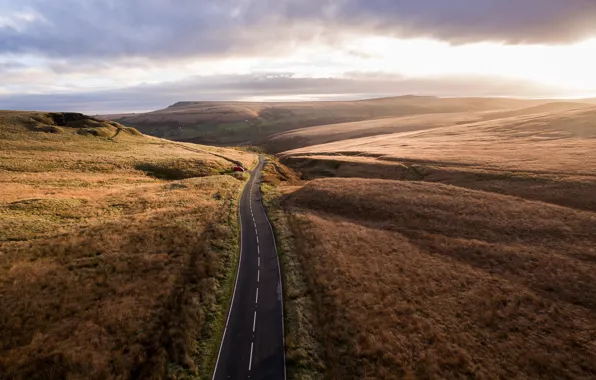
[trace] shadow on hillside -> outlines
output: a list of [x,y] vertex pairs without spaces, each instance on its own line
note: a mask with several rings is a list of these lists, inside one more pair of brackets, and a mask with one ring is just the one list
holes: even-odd
[[394,231],[406,237],[423,252],[444,257],[448,260],[456,260],[483,271],[523,285],[554,301],[559,300],[596,311],[596,277],[593,266],[596,261],[596,237],[592,234],[594,219],[590,213],[486,193],[429,183],[386,181],[356,181],[349,179],[327,179],[313,182],[297,190],[285,199],[286,205],[338,217],[376,229]]
[[380,179],[406,181],[422,181],[447,184],[464,188],[513,196],[589,211],[596,211],[596,182],[576,176],[561,177],[560,173],[548,172],[500,170],[494,169],[488,170],[470,165],[431,161],[390,159],[379,161],[375,159],[358,161],[342,160],[341,156],[325,158],[289,158],[282,160],[285,164],[301,172],[304,179],[328,178],[326,177]]

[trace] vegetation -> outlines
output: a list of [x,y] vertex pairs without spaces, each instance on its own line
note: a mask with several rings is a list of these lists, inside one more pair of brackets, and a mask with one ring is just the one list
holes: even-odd
[[255,142],[281,157],[268,163],[262,180],[263,199],[276,234],[284,284],[287,371],[290,379],[399,379],[522,378],[591,379],[596,374],[594,346],[596,322],[596,160],[592,159],[596,150],[595,107],[583,103],[501,99],[442,99],[430,97],[402,97],[356,102],[293,103],[184,102],[151,114],[120,116],[119,121],[155,135],[184,140],[246,143],[247,149],[223,149],[143,136],[134,128],[77,114],[0,112],[0,332],[0,373],[7,378],[204,378],[209,376],[218,347],[235,268],[238,239],[236,201],[247,175],[231,171],[234,165],[253,167]]
[[359,379],[364,378],[459,378],[463,376],[479,378],[591,378],[596,370],[596,358],[590,349],[596,318],[593,301],[596,294],[594,268],[596,239],[592,232],[596,216],[592,213],[505,196],[431,183],[337,178],[317,180],[295,191],[285,202],[291,213],[293,231],[304,275],[317,307],[317,330],[324,345],[329,378]]
[[[519,109],[528,108],[523,114],[544,112],[542,105],[553,101],[539,100],[464,98],[459,99],[413,96],[397,97],[356,101],[334,102],[285,102],[281,103],[245,102],[180,102],[161,110],[142,114],[109,115],[105,116],[128,126],[137,128],[144,133],[173,140],[212,144],[240,145],[250,143],[257,145],[266,145],[269,152],[279,152],[293,148],[304,146],[300,144],[301,137],[289,136],[269,141],[271,137],[283,132],[315,126],[327,126],[331,124],[366,121],[366,124],[381,124],[374,126],[366,127],[367,131],[359,134],[369,136],[386,132],[388,125],[382,119],[429,114],[441,114],[446,120],[463,121],[480,120],[517,115]],[[570,101],[560,101],[546,108],[556,110],[581,107],[586,105]],[[435,117],[431,123],[441,122],[441,118]],[[337,141],[349,137],[335,136]],[[345,125],[351,130],[355,126]],[[289,143],[288,139],[295,140]]]
[[270,157],[264,171],[261,189],[263,196],[263,201],[274,230],[281,264],[284,287],[284,304],[286,356],[289,379],[318,379],[324,376],[325,369],[323,345],[317,338],[315,323],[315,304],[308,289],[296,248],[297,242],[289,224],[290,220],[285,213],[280,201],[281,192],[301,185],[302,183],[291,170]]
[[[0,256],[0,379],[208,378],[211,372],[219,321],[225,314],[227,294],[238,252],[237,199],[244,182],[230,175],[233,160],[252,164],[254,155],[242,151],[173,143],[145,136],[110,122],[79,118],[76,126],[53,119],[52,114],[0,112]],[[83,130],[98,130],[98,133],[79,133]],[[59,128],[57,133],[47,127]],[[108,136],[102,130],[114,132]]]
[[590,158],[595,150],[594,108],[528,115],[370,137],[343,140],[281,153],[282,161],[302,173],[305,184],[278,184],[269,201],[282,205],[293,257],[301,264],[297,267],[314,310],[309,320],[318,342],[322,342],[325,377],[347,379],[521,378],[592,379],[596,371],[596,356],[590,344],[595,339],[596,248],[596,168]]

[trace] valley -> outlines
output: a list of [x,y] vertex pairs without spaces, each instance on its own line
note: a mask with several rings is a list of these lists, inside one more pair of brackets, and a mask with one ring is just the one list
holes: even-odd
[[[596,371],[595,341],[596,253],[596,107],[591,100],[559,101],[466,98],[403,97],[356,102],[291,103],[287,104],[184,102],[151,114],[116,115],[119,122],[60,113],[24,113],[1,111],[0,177],[3,184],[1,211],[2,308],[9,311],[0,321],[5,335],[2,360],[11,377],[28,376],[34,368],[48,374],[102,378],[126,372],[125,378],[209,378],[215,365],[238,262],[238,199],[248,174],[234,171],[234,167],[252,168],[258,156],[237,143],[269,154],[260,185],[265,209],[273,227],[281,266],[287,375],[289,379],[421,379],[473,377],[483,379],[520,377],[529,378],[590,379]],[[147,136],[141,131],[175,140],[206,141],[219,147]]]

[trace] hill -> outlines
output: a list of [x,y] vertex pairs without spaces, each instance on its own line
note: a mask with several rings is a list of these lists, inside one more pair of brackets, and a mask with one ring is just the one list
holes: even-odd
[[545,114],[592,107],[592,104],[570,102],[562,103],[556,102],[530,107],[512,110],[470,112],[436,113],[390,118],[383,118],[356,122],[325,125],[298,129],[271,136],[264,144],[267,150],[278,153],[288,150],[315,145],[364,137],[425,130],[448,126],[470,124],[485,121],[509,118],[520,116]]
[[594,375],[596,358],[591,346],[596,319],[595,308],[596,284],[596,238],[592,232],[596,214],[517,198],[434,183],[351,178],[317,179],[292,193],[283,203],[291,212],[291,226],[307,287],[316,305],[316,316],[313,322],[324,350],[328,377],[345,379],[458,378],[463,374],[473,377],[588,379]]
[[[281,163],[270,163],[270,177],[262,186],[279,241],[285,282],[292,285],[286,306],[289,312],[287,345],[291,376],[311,375],[345,379],[522,378],[591,379],[596,371],[596,358],[592,345],[596,323],[596,275],[596,165],[596,107],[571,108],[550,105],[529,111],[508,113],[502,118],[451,123],[445,126],[336,141],[283,152],[280,160],[302,174],[301,180],[286,174]],[[324,128],[307,129],[313,140],[326,133]],[[324,137],[351,131],[340,128]]]
[[397,97],[356,101],[332,102],[289,102],[285,103],[233,102],[180,102],[161,110],[142,114],[122,115],[114,115],[116,121],[139,130],[144,133],[176,140],[202,143],[235,145],[249,143],[258,145],[274,134],[305,127],[368,120],[381,118],[438,113],[442,114],[517,109],[536,106],[553,101],[492,98],[445,98],[414,96]]
[[110,121],[102,121],[80,114],[0,111],[0,301],[0,377],[4,379],[59,378],[81,379],[182,377],[207,375],[218,347],[218,334],[228,296],[227,291],[237,251],[236,200],[243,183],[243,177],[233,177],[231,169],[238,161],[249,167],[256,157],[243,151],[171,142],[143,135],[135,130]]

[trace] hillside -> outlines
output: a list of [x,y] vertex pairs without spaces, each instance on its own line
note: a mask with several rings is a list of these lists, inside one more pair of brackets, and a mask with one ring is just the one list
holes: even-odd
[[233,177],[231,169],[237,161],[250,167],[256,156],[239,150],[175,143],[142,135],[137,131],[113,122],[100,121],[80,114],[0,111],[0,306],[0,379],[34,379],[180,378],[184,376],[206,376],[217,352],[219,333],[228,296],[227,291],[237,251],[236,199],[243,184],[244,177]]
[[553,101],[541,100],[528,100],[493,98],[445,98],[414,96],[397,97],[356,101],[332,102],[289,102],[285,103],[233,102],[180,102],[164,109],[143,114],[114,115],[115,120],[130,127],[134,127],[147,134],[171,139],[205,143],[234,145],[247,143],[260,144],[272,135],[295,129],[313,126],[368,120],[380,118],[437,113],[447,114],[452,113],[510,110],[537,106]]
[[536,106],[512,110],[486,111],[474,112],[436,113],[390,118],[385,118],[355,122],[326,125],[298,129],[271,136],[264,144],[268,150],[277,153],[298,148],[357,138],[407,132],[412,132],[455,125],[471,124],[483,121],[495,120],[530,115],[539,115],[593,107],[591,103],[583,103],[567,102],[565,103],[548,103]]
[[[508,114],[503,118],[482,120],[418,130],[343,140],[282,152],[281,161],[298,171],[303,180],[287,175],[280,163],[270,164],[271,178],[262,186],[279,240],[286,282],[293,285],[286,307],[294,313],[289,317],[288,356],[293,364],[289,378],[298,379],[303,374],[345,379],[525,378],[591,379],[596,372],[593,342],[596,329],[596,234],[596,107],[573,109],[551,105],[535,114]],[[311,136],[324,133],[323,128],[313,128]]]
[[596,160],[594,156],[596,149],[596,107],[545,114],[532,115],[437,128],[429,130],[409,133],[399,133],[341,141],[307,147],[286,152],[281,155],[286,163],[301,171],[309,178],[329,176],[398,179],[412,179],[453,184],[479,190],[486,190],[509,194],[522,192],[527,198],[596,211]]
[[284,202],[292,214],[292,229],[307,285],[316,305],[317,314],[313,323],[324,348],[327,371],[330,378],[354,379],[369,378],[395,379],[406,378],[459,378],[463,373],[471,377],[591,379],[595,370],[596,356],[592,348],[596,323],[595,286],[596,238],[592,232],[596,221],[596,214],[507,196],[432,183],[337,178],[316,180],[292,193]]

